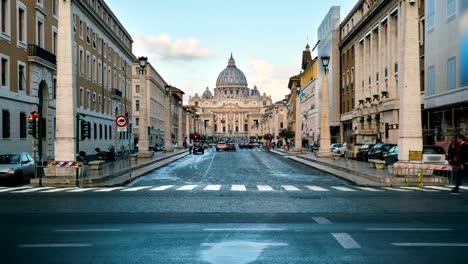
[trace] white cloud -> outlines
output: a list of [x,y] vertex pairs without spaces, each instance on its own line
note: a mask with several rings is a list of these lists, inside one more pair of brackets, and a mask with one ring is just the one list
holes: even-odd
[[286,94],[289,94],[289,90],[287,87],[288,81],[290,76],[294,75],[295,67],[290,66],[278,65],[274,65],[264,60],[260,59],[254,59],[249,62],[248,66],[248,70],[249,76],[247,76],[249,80],[249,86],[253,87],[256,84],[263,95],[264,91],[267,95],[271,95],[274,102],[278,101],[283,99]]
[[148,56],[150,61],[159,60],[191,60],[204,58],[212,55],[208,48],[202,47],[197,39],[192,38],[181,40],[173,40],[166,34],[144,36],[140,34],[135,34],[134,36],[133,53],[137,56]]

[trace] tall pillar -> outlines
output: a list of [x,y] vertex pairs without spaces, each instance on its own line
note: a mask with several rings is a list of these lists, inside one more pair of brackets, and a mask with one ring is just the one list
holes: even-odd
[[399,32],[399,42],[401,48],[399,52],[399,88],[400,101],[399,110],[399,139],[398,143],[399,147],[398,157],[399,161],[409,161],[409,151],[422,151],[422,131],[420,89],[419,44],[418,26],[419,24],[418,5],[410,4],[408,0],[400,3],[402,7],[400,12],[401,20],[399,24],[402,28]]
[[180,101],[178,112],[179,112],[178,127],[178,146],[180,149],[183,145],[184,140],[183,135],[183,110],[182,101]]
[[57,79],[56,118],[56,136],[54,148],[54,152],[55,160],[64,161],[72,161],[76,159],[75,154],[75,140],[75,132],[76,128],[75,117],[77,106],[77,92],[76,87],[73,57],[73,25],[71,1],[59,1],[59,17],[58,24],[60,29],[58,34],[57,53],[57,76],[61,77]]
[[[292,96],[296,96],[295,99],[295,138],[294,140],[295,144],[294,151],[297,152],[301,152],[302,150],[302,126],[301,109],[301,105],[299,96],[300,94],[300,90],[299,92],[295,91],[297,92]],[[329,109],[326,109],[326,110],[328,114]],[[296,87],[295,87],[291,89],[296,89]]]
[[139,129],[138,152],[138,158],[148,158],[152,157],[153,153],[149,152],[148,131],[149,124],[148,119],[148,104],[147,99],[148,101],[147,94],[148,92],[146,86],[146,71],[144,68],[140,68],[140,103],[139,116],[140,120],[139,125]]
[[168,152],[172,151],[172,147],[171,130],[172,125],[171,122],[171,108],[170,99],[171,93],[169,90],[169,93],[165,95],[165,145],[165,151]]
[[185,140],[187,144],[190,142],[190,119],[189,115],[190,117],[190,113],[188,110],[185,116],[186,120],[186,138]]
[[321,109],[321,113],[320,138],[320,148],[318,153],[318,157],[326,158],[327,157],[331,157],[330,147],[331,143],[330,137],[329,116],[329,105],[328,82],[328,70],[324,69],[322,80],[322,86]]

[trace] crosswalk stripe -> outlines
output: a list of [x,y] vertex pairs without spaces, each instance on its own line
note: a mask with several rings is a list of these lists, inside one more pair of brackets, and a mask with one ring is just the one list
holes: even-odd
[[221,185],[208,185],[202,190],[207,191],[219,191],[221,189]]
[[21,187],[13,187],[1,189],[0,192],[7,192],[16,190],[25,189],[29,189],[33,187],[30,186],[25,186]]
[[282,185],[282,189],[283,188],[287,191],[301,191],[300,189],[294,186],[290,185]]
[[378,189],[377,189],[369,187],[356,187],[362,190],[374,192],[380,192],[384,190]]
[[271,186],[267,185],[257,185],[258,190],[261,191],[273,191],[273,188]]
[[332,186],[331,188],[341,191],[349,192],[353,192],[357,190],[355,190],[350,188],[339,186]]
[[126,189],[120,190],[123,192],[133,192],[144,189],[153,187],[151,186],[142,186],[138,187],[134,187]]
[[246,189],[245,185],[232,185],[231,187],[231,191],[246,191]]
[[[466,190],[468,190],[468,187],[463,186],[459,186],[459,189]],[[453,188],[456,186],[452,185],[448,185],[449,188]]]
[[451,188],[439,186],[425,186],[425,188],[436,190],[440,190],[447,191],[453,190]]
[[317,186],[307,186],[305,187],[313,191],[324,192],[328,191],[330,190]]
[[55,187],[37,187],[35,188],[31,188],[22,190],[12,191],[12,193],[24,193],[37,192],[42,190],[46,190],[54,188]]
[[106,188],[95,190],[93,191],[95,192],[110,192],[116,190],[122,189],[126,187],[108,187],[110,188]]
[[186,185],[184,186],[183,186],[177,189],[179,191],[189,191],[194,189],[199,185]]
[[78,188],[71,190],[65,192],[74,192],[72,193],[79,192],[85,192],[98,189],[99,188]]
[[61,188],[51,189],[43,191],[38,192],[40,193],[52,193],[64,191],[69,190],[75,189],[77,187],[69,187],[67,188]]
[[175,185],[162,185],[164,186],[160,186],[150,189],[150,191],[163,191],[173,187]]
[[411,192],[412,190],[398,188],[388,187],[383,187],[382,189],[388,190],[390,191],[405,192]]
[[404,189],[419,191],[428,192],[438,192],[438,190],[434,190],[422,188],[416,187],[400,187]]

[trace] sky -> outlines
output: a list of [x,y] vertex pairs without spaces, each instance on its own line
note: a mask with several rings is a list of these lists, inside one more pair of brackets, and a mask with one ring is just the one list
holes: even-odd
[[250,88],[256,85],[261,93],[271,95],[274,101],[281,100],[289,91],[287,87],[289,77],[299,73],[304,47],[308,42],[312,48],[317,41],[317,29],[332,5],[341,6],[341,20],[345,17],[356,4],[357,0],[240,0],[235,1],[217,0],[105,0],[133,39],[133,53],[137,56],[147,56],[149,61],[167,82],[183,90],[186,94],[186,99],[196,93],[201,95],[208,86],[213,91],[218,75],[227,65],[229,57],[232,51],[237,66],[246,76]]

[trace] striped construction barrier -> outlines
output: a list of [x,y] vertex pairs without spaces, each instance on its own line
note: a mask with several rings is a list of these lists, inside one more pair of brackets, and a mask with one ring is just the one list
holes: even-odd
[[410,163],[396,163],[392,166],[396,169],[415,169],[428,170],[447,171],[452,171],[453,169],[451,165],[441,164],[440,165],[434,164],[430,164]]
[[54,167],[71,168],[80,168],[84,167],[84,164],[82,162],[72,161],[50,161],[52,162],[47,162],[47,167]]

